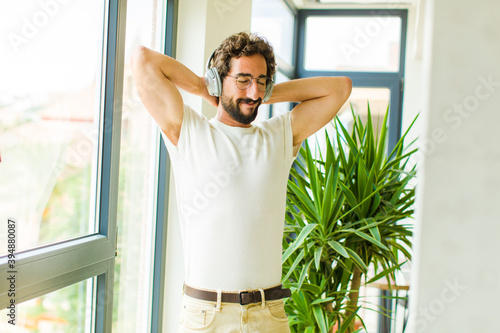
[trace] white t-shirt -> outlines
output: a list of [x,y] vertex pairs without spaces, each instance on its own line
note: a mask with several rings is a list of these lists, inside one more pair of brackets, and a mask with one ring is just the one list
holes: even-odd
[[281,283],[281,258],[287,183],[290,168],[294,159],[293,138],[289,112],[253,125],[249,128],[231,127],[220,122],[214,118],[210,120],[185,106],[178,146],[174,146],[163,133],[164,140],[170,155],[174,173],[185,262],[185,281],[189,286],[213,290],[236,291],[273,287]]

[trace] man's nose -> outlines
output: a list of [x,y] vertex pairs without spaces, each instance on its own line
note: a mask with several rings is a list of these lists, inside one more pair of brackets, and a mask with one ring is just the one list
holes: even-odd
[[247,96],[252,99],[255,100],[256,100],[261,97],[261,93],[258,89],[258,84],[256,80],[252,80],[251,86],[247,88]]

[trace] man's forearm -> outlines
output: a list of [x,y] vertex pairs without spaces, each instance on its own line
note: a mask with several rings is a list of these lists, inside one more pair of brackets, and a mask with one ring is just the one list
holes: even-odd
[[268,102],[269,104],[283,102],[302,102],[322,97],[333,94],[337,91],[342,89],[342,86],[345,79],[344,77],[311,77],[313,78],[297,79],[277,84],[274,87],[272,96]]

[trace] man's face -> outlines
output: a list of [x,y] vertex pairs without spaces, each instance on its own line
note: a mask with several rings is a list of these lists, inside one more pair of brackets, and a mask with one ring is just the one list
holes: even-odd
[[265,58],[261,54],[256,54],[251,56],[243,56],[239,58],[235,58],[231,59],[231,69],[227,76],[224,78],[221,99],[221,103],[224,110],[235,120],[246,125],[251,123],[256,117],[258,112],[258,108],[262,102],[265,92],[261,92],[258,88],[256,80],[252,80],[251,86],[246,89],[239,89],[236,84],[236,77],[253,78],[266,77],[267,69]]

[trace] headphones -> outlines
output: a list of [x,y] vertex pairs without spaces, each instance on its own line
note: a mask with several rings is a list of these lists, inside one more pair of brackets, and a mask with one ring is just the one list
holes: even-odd
[[[222,95],[222,81],[217,69],[214,67],[210,67],[210,63],[215,55],[216,50],[212,52],[212,53],[207,62],[206,67],[205,82],[208,91],[210,95],[218,97]],[[263,101],[264,102],[268,101],[272,94],[274,84],[271,80],[271,84],[267,85]]]

